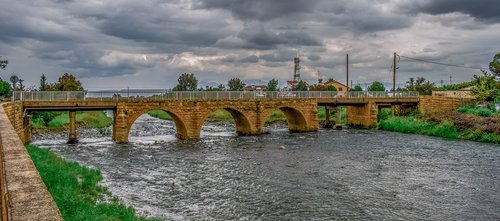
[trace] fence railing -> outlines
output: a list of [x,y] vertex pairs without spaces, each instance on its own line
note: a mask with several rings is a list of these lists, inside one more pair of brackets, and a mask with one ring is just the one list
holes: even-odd
[[244,91],[185,91],[181,92],[177,91],[140,91],[136,90],[132,92],[116,91],[31,91],[15,92],[12,99],[26,101],[53,101],[76,100],[119,100],[140,99],[163,100],[228,100],[251,99],[291,99],[314,98],[318,99],[325,98],[405,98],[418,97],[419,93],[414,91],[408,92],[383,92],[371,91],[353,92],[331,91],[272,91],[266,92]]

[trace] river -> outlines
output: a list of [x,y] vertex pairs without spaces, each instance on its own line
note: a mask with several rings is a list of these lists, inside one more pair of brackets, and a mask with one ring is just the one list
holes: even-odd
[[234,125],[209,124],[203,127],[202,138],[198,140],[182,141],[174,138],[175,129],[171,122],[157,119],[144,115],[137,120],[131,132],[130,144],[115,145],[109,136],[88,138],[83,137],[77,145],[65,145],[65,135],[53,138],[35,138],[33,144],[45,148],[49,148],[65,158],[101,170],[104,176],[103,184],[107,187],[126,204],[134,207],[140,214],[158,217],[168,220],[500,220],[500,146],[466,141],[449,141],[439,138],[372,130],[322,130],[312,133],[289,133],[286,128],[275,127],[269,128],[270,134],[258,136],[237,136],[234,132]]

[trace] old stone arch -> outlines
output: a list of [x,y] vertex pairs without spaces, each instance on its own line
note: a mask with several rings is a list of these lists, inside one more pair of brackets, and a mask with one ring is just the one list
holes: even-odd
[[297,108],[290,106],[279,106],[275,108],[269,108],[264,112],[262,120],[261,125],[264,126],[265,122],[270,116],[274,110],[278,109],[282,111],[285,115],[289,130],[289,131],[294,132],[314,131],[317,126],[313,125],[312,126],[312,122],[308,121],[308,119],[303,111],[298,108]]
[[204,116],[201,121],[199,130],[200,129],[201,131],[201,127],[206,120],[208,119],[209,115],[217,110],[223,109],[224,110],[230,113],[234,120],[237,134],[242,135],[252,135],[256,134],[256,128],[255,126],[250,119],[247,113],[245,113],[235,108],[227,107],[221,107],[219,108],[215,108],[211,109],[204,114]]
[[137,113],[129,117],[127,125],[127,129],[125,134],[127,135],[127,141],[128,139],[128,135],[132,126],[137,119],[138,118],[142,115],[147,113],[152,110],[162,110],[166,112],[171,116],[176,128],[176,137],[180,139],[184,139],[189,137],[188,133],[188,129],[186,126],[184,119],[183,119],[177,114],[173,111],[170,110],[166,108],[150,108],[152,109],[147,109]]

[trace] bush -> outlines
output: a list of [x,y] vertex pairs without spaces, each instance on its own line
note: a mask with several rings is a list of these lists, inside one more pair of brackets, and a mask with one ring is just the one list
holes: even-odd
[[419,120],[414,117],[390,117],[386,120],[384,120],[380,121],[378,126],[380,130],[381,129],[391,131],[407,133],[414,133],[425,134],[426,131],[430,128],[434,126],[434,124],[426,122],[422,120]]
[[441,137],[449,139],[458,139],[460,136],[460,134],[451,121],[445,120],[439,124],[434,127],[427,130],[426,133],[427,135]]
[[488,108],[482,107],[478,107],[474,105],[466,105],[457,109],[458,112],[470,114],[478,116],[489,117],[493,115],[494,114],[494,110]]
[[379,121],[383,120],[387,120],[392,114],[392,110],[387,108],[385,108],[381,109],[378,113],[378,119]]

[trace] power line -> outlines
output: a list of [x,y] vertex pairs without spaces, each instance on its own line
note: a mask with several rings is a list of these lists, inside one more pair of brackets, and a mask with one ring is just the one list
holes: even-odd
[[397,55],[400,57],[415,61],[430,63],[440,65],[455,67],[465,68],[469,69],[478,70],[482,70],[482,68],[474,67],[469,67],[461,65],[449,64],[445,63],[437,62],[421,59],[409,57],[401,55]]

